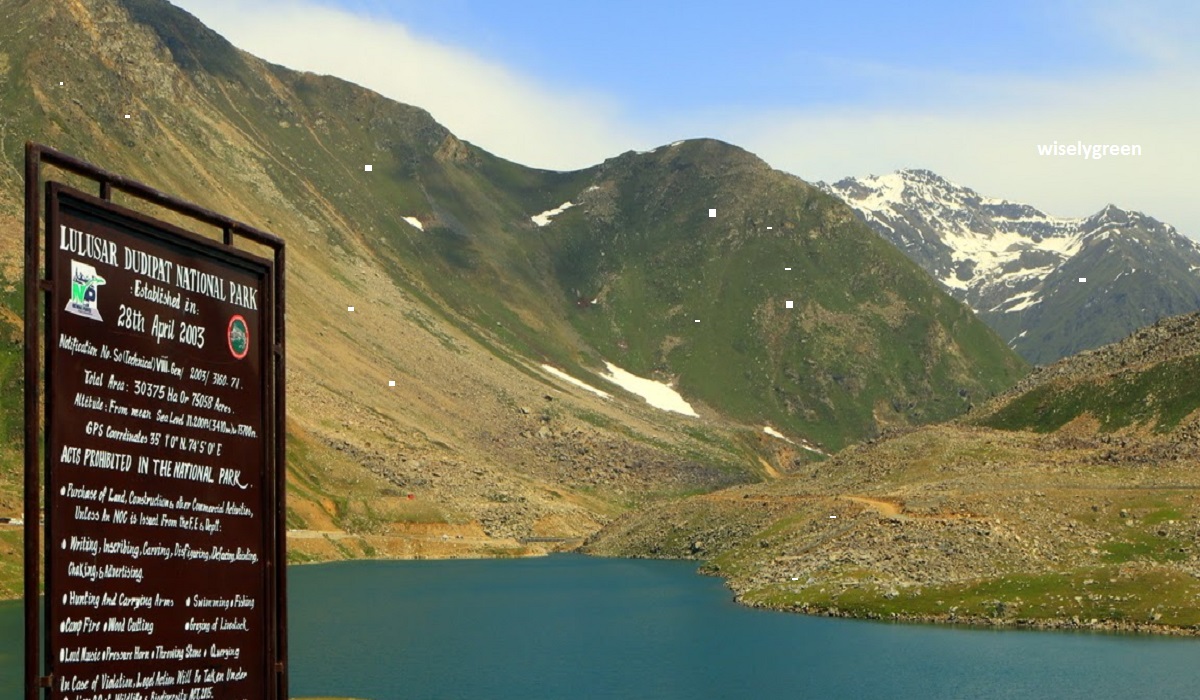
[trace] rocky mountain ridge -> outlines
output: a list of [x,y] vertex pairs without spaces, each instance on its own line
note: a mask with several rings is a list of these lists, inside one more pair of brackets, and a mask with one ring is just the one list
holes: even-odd
[[875,231],[901,249],[959,299],[967,303],[1016,350],[1033,363],[1043,365],[1076,352],[1112,342],[1161,318],[1200,309],[1200,245],[1150,216],[1109,205],[1092,216],[1077,219],[1050,216],[1029,205],[984,196],[926,170],[902,170],[888,175],[853,178],[819,186],[850,204]]

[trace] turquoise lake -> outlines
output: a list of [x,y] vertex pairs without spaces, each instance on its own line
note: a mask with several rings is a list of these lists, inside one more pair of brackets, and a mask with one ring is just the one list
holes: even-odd
[[[291,686],[293,696],[340,695],[375,700],[463,698],[479,699],[584,698],[886,698],[893,700],[936,698],[1195,698],[1200,696],[1200,640],[1126,635],[988,630],[837,620],[753,610],[736,605],[720,580],[694,574],[695,563],[600,559],[566,555],[540,559],[420,562],[353,562],[290,568]],[[20,693],[21,609],[19,603],[0,604],[0,698],[18,698]]]

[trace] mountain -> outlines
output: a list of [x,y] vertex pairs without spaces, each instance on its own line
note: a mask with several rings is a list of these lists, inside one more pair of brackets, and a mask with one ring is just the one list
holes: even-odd
[[570,320],[600,360],[611,360],[637,373],[672,379],[687,397],[746,423],[772,425],[834,450],[890,425],[928,422],[960,413],[972,397],[987,395],[1023,370],[991,332],[892,248],[859,223],[841,203],[793,176],[775,171],[750,153],[717,141],[698,140],[674,143],[647,153],[628,153],[604,162],[540,231],[561,288],[580,303],[571,307]]
[[617,518],[584,546],[595,554],[699,559],[705,571],[726,577],[740,602],[756,606],[828,615],[977,624],[1200,633],[1200,547],[1200,504],[1194,466],[1200,458],[1200,389],[1194,379],[1200,368],[1200,313],[1165,319],[1114,344],[1069,357],[1041,370],[965,417],[947,424],[895,430],[779,480],[738,487],[656,505]]
[[[297,560],[366,555],[450,556],[534,552],[547,546],[525,540],[584,536],[617,512],[646,500],[762,477],[760,430],[721,419],[687,419],[656,410],[612,386],[613,400],[602,400],[545,372],[542,364],[584,375],[576,359],[582,345],[564,315],[561,291],[527,257],[530,209],[582,176],[525,169],[462,143],[427,113],[333,78],[297,73],[247,55],[164,1],[23,2],[0,0],[0,153],[0,332],[7,341],[0,350],[0,411],[7,440],[0,450],[0,507],[6,516],[20,512],[20,349],[23,141],[36,140],[283,236],[288,243],[289,527],[297,532],[290,554]],[[188,229],[197,225],[155,212]],[[10,541],[20,533],[0,530]]]
[[1111,205],[1089,217],[1078,219],[1052,217],[1028,205],[986,197],[925,170],[902,170],[888,175],[846,179],[820,187],[848,202],[871,227],[925,269],[1032,363],[1044,365],[1063,357],[1112,342],[1163,317],[1200,310],[1200,245],[1181,235],[1173,228],[1139,212],[1125,211]]
[[[0,428],[9,439],[0,450],[0,509],[20,509],[20,373],[22,145],[33,139],[282,236],[288,243],[289,522],[295,560],[349,556],[511,554],[545,549],[530,538],[580,538],[631,507],[787,472],[892,425],[921,423],[962,413],[972,399],[1005,390],[1026,368],[996,335],[835,199],[736,147],[710,140],[687,141],[567,173],[532,169],[504,160],[456,137],[425,112],[334,78],[292,71],[250,56],[163,0],[0,0],[0,199],[0,334]],[[673,411],[655,408],[625,386],[656,395],[679,393]]]

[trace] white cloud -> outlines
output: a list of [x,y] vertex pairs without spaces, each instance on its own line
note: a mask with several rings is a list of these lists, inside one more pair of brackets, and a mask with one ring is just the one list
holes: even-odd
[[[1194,237],[1200,236],[1200,215],[1194,194],[1195,156],[1200,150],[1200,134],[1193,117],[1200,109],[1200,83],[1195,72],[1162,71],[1155,75],[1059,84],[1014,80],[987,86],[985,96],[963,92],[962,108],[919,110],[860,109],[818,113],[773,113],[734,119],[722,128],[723,136],[763,156],[777,167],[811,179],[836,179],[846,175],[878,174],[902,167],[924,167],[985,194],[1033,204],[1054,215],[1087,216],[1109,203],[1145,211]],[[1140,157],[1105,157],[1099,160],[1037,155],[1036,144],[1038,143],[1137,144],[1143,148]]]
[[622,122],[618,101],[595,93],[547,87],[463,49],[416,36],[404,26],[393,21],[360,16],[314,3],[289,0],[172,0],[237,46],[261,58],[298,70],[333,75],[369,88],[396,101],[421,107],[457,135],[496,154],[537,168],[568,169],[587,167],[626,150],[658,145]]

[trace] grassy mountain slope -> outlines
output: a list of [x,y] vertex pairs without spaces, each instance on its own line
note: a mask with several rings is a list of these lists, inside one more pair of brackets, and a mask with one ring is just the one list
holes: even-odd
[[1024,367],[986,326],[942,291],[921,270],[855,218],[844,204],[791,176],[775,171],[751,154],[716,140],[685,141],[644,154],[628,153],[603,163],[571,207],[545,227],[543,237],[554,252],[559,283],[581,302],[572,310],[571,320],[600,355],[632,371],[676,380],[685,394],[748,423],[770,423],[837,449],[886,425],[928,422],[962,413],[970,397],[984,396],[1010,384]]
[[[750,430],[718,420],[685,422],[630,401],[602,402],[540,372],[540,361],[569,367],[580,346],[573,329],[547,301],[561,298],[551,279],[535,274],[526,250],[514,242],[538,193],[552,198],[561,176],[511,165],[458,141],[426,113],[332,78],[295,73],[244,54],[165,2],[2,1],[0,11],[9,21],[0,29],[0,181],[0,264],[4,275],[3,322],[19,328],[22,143],[37,140],[284,236],[289,245],[290,524],[319,535],[296,541],[297,556],[361,555],[428,541],[427,554],[523,549],[516,538],[585,535],[614,513],[644,499],[760,477],[762,469]],[[17,451],[5,452],[4,504],[18,510]],[[13,387],[19,373],[19,347],[4,345],[0,380]],[[19,391],[4,393],[4,427],[19,424]],[[403,219],[422,221],[424,232]]]
[[1195,381],[1200,369],[1200,314],[1189,314],[1165,319],[1135,332],[1123,341],[1077,355],[1046,368],[1039,368],[1015,387],[968,418],[971,423],[1005,430],[1056,431],[1073,422],[1096,422],[1099,431],[1114,432],[1135,428],[1158,434],[1171,434],[1200,404],[1200,382]]
[[[5,276],[1,322],[19,319],[21,148],[34,139],[283,236],[289,244],[289,517],[298,558],[384,554],[435,555],[529,551],[528,537],[582,537],[625,509],[654,500],[754,480],[812,458],[760,433],[763,423],[837,447],[892,425],[930,420],[962,411],[970,397],[1003,389],[1024,370],[1002,343],[901,256],[878,242],[844,206],[732,146],[704,140],[649,154],[626,154],[593,168],[565,174],[524,168],[459,140],[425,112],[333,78],[298,73],[254,59],[161,0],[0,0],[0,201],[0,271]],[[676,384],[702,411],[698,419],[658,411],[605,383],[617,398],[605,401],[545,374],[538,365],[552,364],[597,385],[603,359]],[[581,203],[541,229],[529,217],[576,197]],[[0,378],[11,386],[19,364],[16,346],[5,346]],[[7,470],[0,497],[14,503],[20,486]],[[580,294],[601,294],[597,308],[580,308]],[[781,276],[783,260],[795,260],[793,278]],[[782,300],[796,298],[796,314],[784,315]],[[704,323],[677,327],[695,311]],[[20,458],[11,450],[0,455],[11,466]],[[727,218],[704,218],[713,205]],[[13,404],[2,405],[11,431]]]
[[1200,480],[1200,393],[1194,391],[1194,366],[1200,356],[1200,314],[1167,319],[1116,344],[1068,358],[1027,378],[1019,386],[955,423],[892,432],[877,441],[848,448],[827,462],[769,484],[739,487],[647,509],[614,521],[587,546],[595,553],[704,559],[705,570],[725,576],[741,601],[753,605],[822,614],[952,622],[1200,633]]

